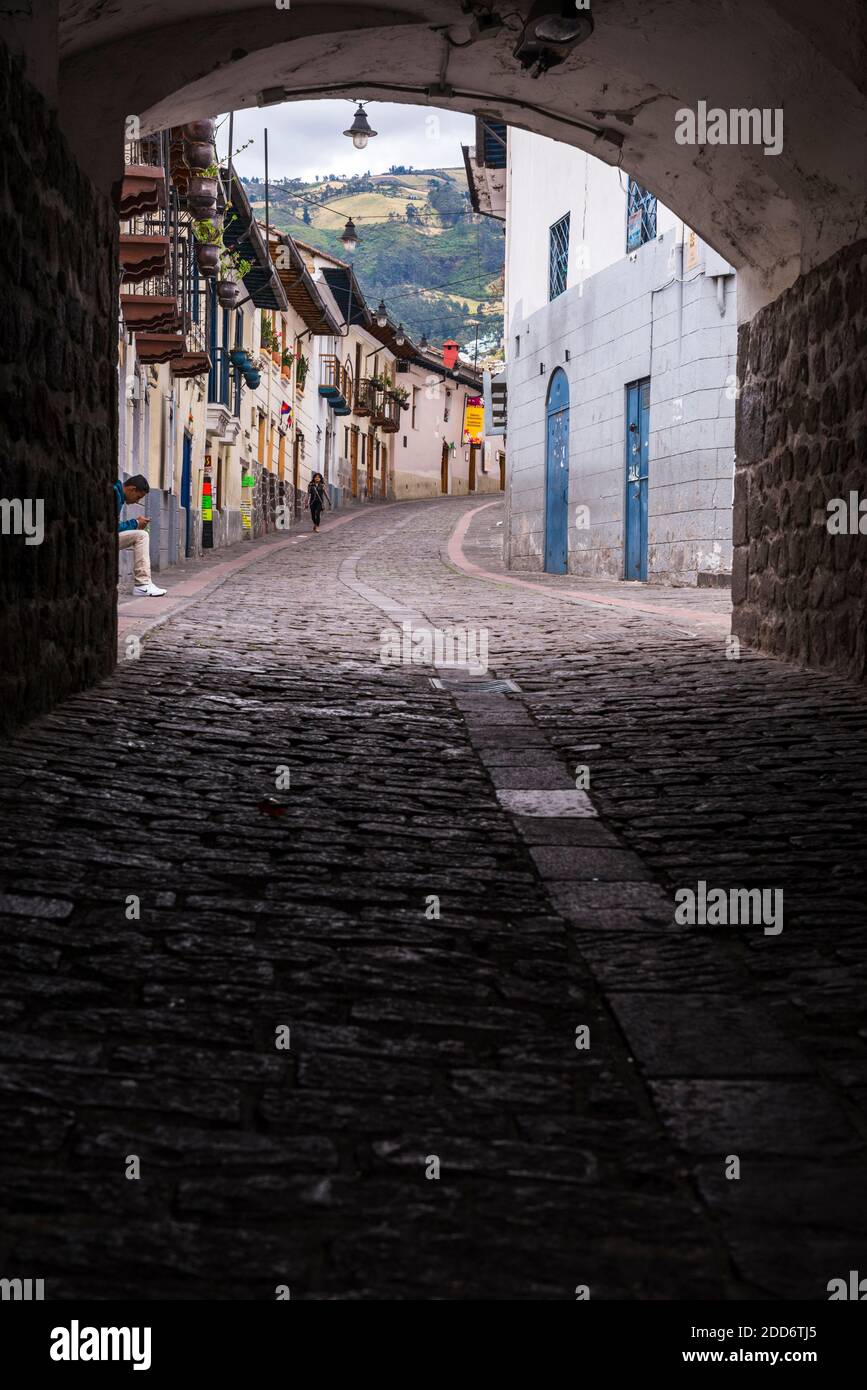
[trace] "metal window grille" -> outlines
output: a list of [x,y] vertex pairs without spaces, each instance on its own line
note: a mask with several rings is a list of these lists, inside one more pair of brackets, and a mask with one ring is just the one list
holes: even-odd
[[553,300],[565,291],[567,284],[570,214],[568,213],[551,227],[549,233],[549,300]]
[[626,251],[630,252],[655,238],[657,233],[657,200],[655,196],[643,188],[630,177],[628,182],[627,205],[627,240]]

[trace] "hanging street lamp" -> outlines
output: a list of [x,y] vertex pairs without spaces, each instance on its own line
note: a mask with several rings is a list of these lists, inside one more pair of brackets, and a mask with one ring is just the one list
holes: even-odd
[[381,299],[379,304],[375,312],[375,317],[377,325],[381,328],[387,327],[388,321],[388,315],[384,300]]
[[423,351],[428,349],[429,345],[427,337],[425,333],[423,333],[420,339],[419,344],[419,348]]
[[363,105],[359,102],[351,127],[342,133],[351,139],[355,149],[365,149],[369,139],[376,136],[377,132],[370,127]]
[[397,346],[403,346],[406,340],[403,328],[402,323],[399,323],[395,335],[395,342]]
[[346,223],[344,231],[340,239],[347,252],[354,252],[358,244],[357,230],[353,221],[350,217]]

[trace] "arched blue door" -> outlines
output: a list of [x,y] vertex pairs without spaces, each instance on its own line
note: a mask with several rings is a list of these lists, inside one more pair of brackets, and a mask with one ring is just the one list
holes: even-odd
[[557,368],[552,375],[547,396],[546,419],[545,529],[545,572],[566,573],[568,556],[569,423],[569,391],[567,378],[562,369]]

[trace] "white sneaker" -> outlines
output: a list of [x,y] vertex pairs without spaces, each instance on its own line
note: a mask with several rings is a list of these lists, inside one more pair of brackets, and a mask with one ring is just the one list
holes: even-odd
[[135,586],[133,592],[137,596],[147,596],[156,597],[165,595],[167,591],[157,586],[151,582],[145,585]]

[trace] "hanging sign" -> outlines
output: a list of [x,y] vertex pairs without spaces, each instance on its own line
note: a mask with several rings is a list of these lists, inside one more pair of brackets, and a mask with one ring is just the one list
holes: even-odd
[[465,401],[463,431],[464,443],[478,444],[482,442],[484,431],[484,403],[482,397],[467,397]]

